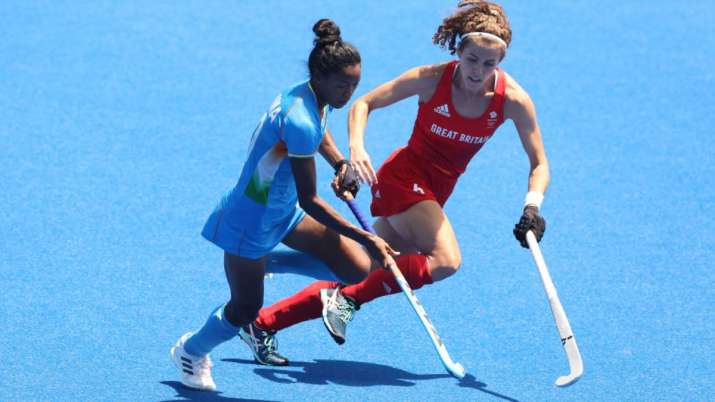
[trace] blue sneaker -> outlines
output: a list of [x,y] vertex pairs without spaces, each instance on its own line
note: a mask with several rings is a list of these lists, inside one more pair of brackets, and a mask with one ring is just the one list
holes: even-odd
[[239,331],[239,336],[250,348],[254,356],[254,360],[259,364],[273,366],[285,366],[289,364],[289,360],[277,352],[277,342],[275,338],[275,331],[269,331],[261,329],[253,323],[241,327]]

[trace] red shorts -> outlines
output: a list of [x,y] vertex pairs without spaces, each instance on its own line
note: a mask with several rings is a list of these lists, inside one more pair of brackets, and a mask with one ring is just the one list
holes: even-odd
[[378,183],[372,186],[371,190],[372,194],[371,212],[373,216],[390,216],[403,212],[416,203],[426,200],[435,200],[442,208],[451,194],[459,176],[450,175],[426,160],[421,158],[408,148],[402,148],[395,151],[383,164],[377,172]]

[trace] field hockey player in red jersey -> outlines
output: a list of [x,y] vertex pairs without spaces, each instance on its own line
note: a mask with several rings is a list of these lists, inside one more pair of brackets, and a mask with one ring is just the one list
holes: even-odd
[[[507,119],[514,123],[530,165],[524,208],[513,232],[520,245],[527,248],[526,234],[530,229],[540,241],[545,229],[545,222],[539,212],[550,177],[548,165],[533,103],[526,91],[499,65],[506,55],[512,35],[508,20],[501,6],[487,1],[461,1],[454,13],[443,20],[433,37],[433,43],[449,50],[458,60],[415,67],[374,89],[355,101],[349,112],[350,160],[361,179],[371,186],[372,196],[371,212],[377,219],[374,224],[377,233],[402,254],[394,260],[413,290],[456,274],[461,264],[461,253],[453,228],[443,208],[468,163]],[[299,322],[321,316],[332,337],[339,343],[345,342],[346,328],[359,306],[376,298],[401,291],[391,273],[385,270],[374,270],[361,283],[339,287],[335,282],[317,281],[295,295],[260,310],[255,325],[268,331],[277,331]],[[415,97],[418,101],[418,113],[407,146],[396,150],[376,173],[365,147],[365,128],[370,113],[405,99]],[[355,185],[338,180],[333,185],[340,197],[345,187]]]

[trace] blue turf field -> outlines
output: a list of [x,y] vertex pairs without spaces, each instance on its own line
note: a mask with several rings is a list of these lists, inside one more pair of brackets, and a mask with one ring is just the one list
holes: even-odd
[[[418,321],[402,296],[385,298],[363,307],[349,329],[349,341],[339,348],[316,320],[281,332],[279,348],[295,362],[290,367],[276,369],[252,365],[248,350],[236,340],[214,351],[214,375],[221,393],[198,393],[181,388],[167,349],[185,331],[199,327],[213,307],[228,297],[219,250],[199,237],[201,226],[223,191],[235,183],[254,123],[282,88],[306,77],[313,23],[320,17],[332,17],[363,54],[363,79],[356,96],[412,66],[448,59],[449,55],[430,44],[432,32],[457,1],[265,1],[0,1],[0,324],[0,401],[319,401],[517,400],[522,401],[706,401],[715,399],[715,280],[712,223],[715,216],[715,28],[715,5],[710,1],[505,1],[514,33],[513,45],[503,65],[530,93],[536,104],[551,166],[552,181],[543,210],[549,226],[541,246],[584,357],[585,377],[568,389],[555,388],[552,381],[568,369],[537,273],[529,254],[510,235],[525,193],[528,164],[511,123],[503,127],[472,163],[446,207],[462,246],[463,267],[456,277],[417,292],[453,355],[472,375],[461,383],[445,374]],[[368,129],[368,148],[375,163],[408,140],[417,104],[411,100],[373,114]],[[310,283],[306,277],[282,273],[267,281],[267,304]],[[330,127],[346,152],[345,110],[336,111]],[[320,190],[349,217],[349,210],[330,197],[328,166],[320,164]],[[369,196],[362,192],[358,202],[366,208]]]

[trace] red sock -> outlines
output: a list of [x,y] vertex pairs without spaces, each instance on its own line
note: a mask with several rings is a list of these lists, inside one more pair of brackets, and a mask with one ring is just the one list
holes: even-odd
[[322,312],[322,304],[320,298],[320,290],[326,288],[333,288],[338,287],[339,283],[327,281],[317,281],[295,294],[260,310],[259,315],[255,322],[259,327],[266,330],[275,331],[282,329],[301,322],[320,317]]
[[[357,284],[347,286],[341,289],[342,294],[349,297],[361,304],[367,302],[379,297],[394,293],[399,293],[401,290],[394,276],[390,271],[380,268],[370,273],[366,279]],[[419,254],[399,256],[395,259],[400,270],[409,284],[414,289],[419,289],[425,284],[429,284],[433,283],[428,267],[427,257]]]

